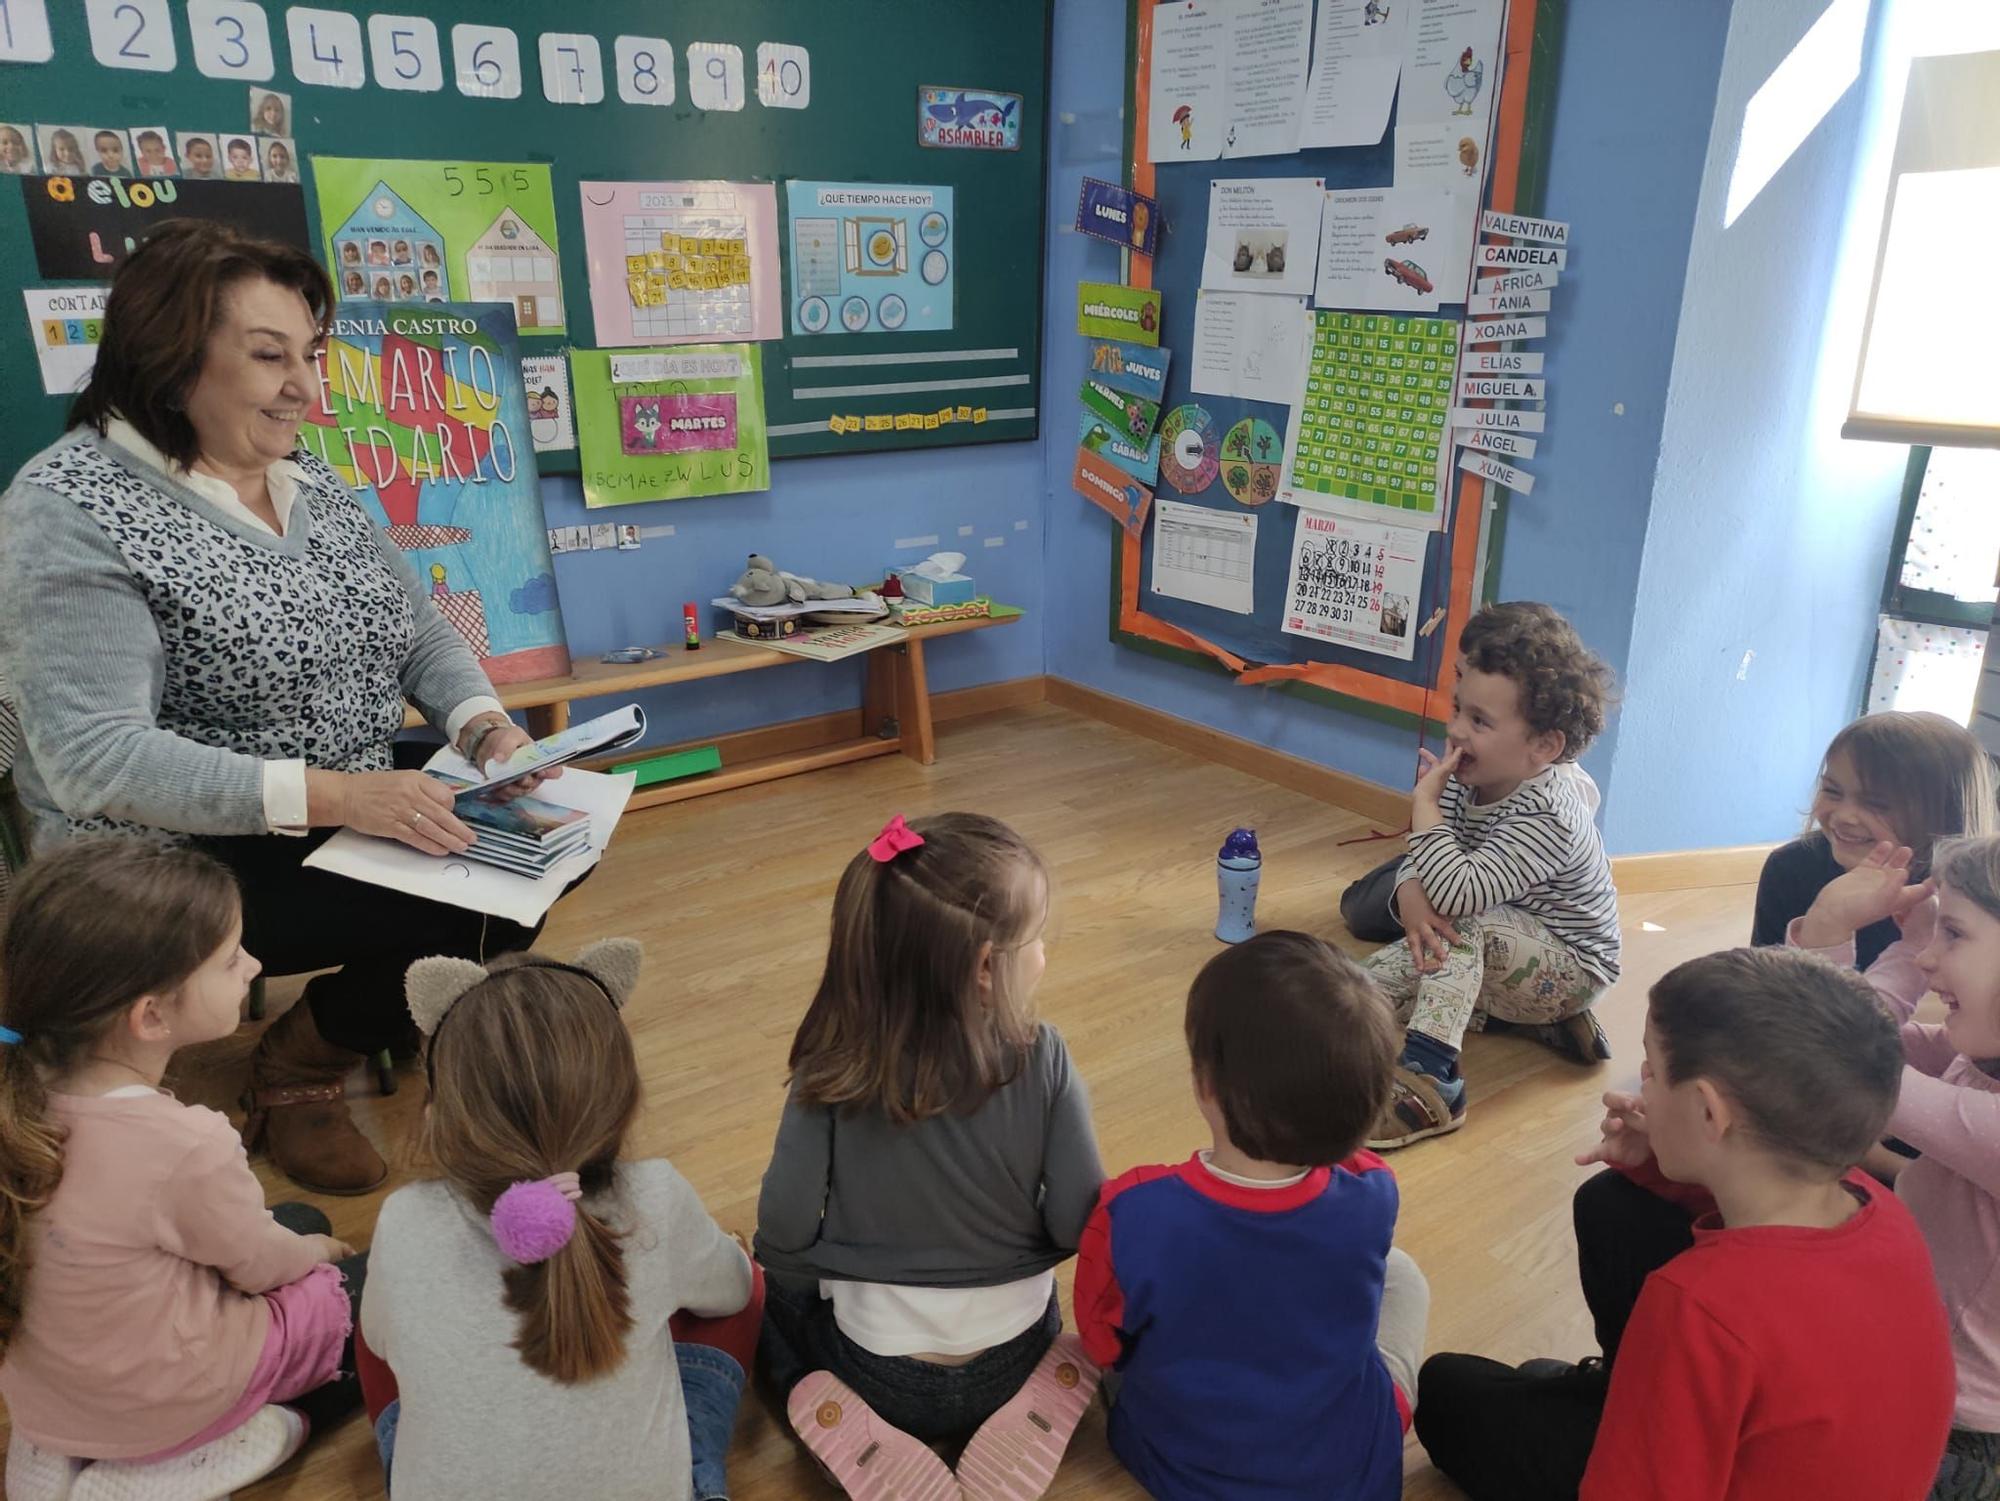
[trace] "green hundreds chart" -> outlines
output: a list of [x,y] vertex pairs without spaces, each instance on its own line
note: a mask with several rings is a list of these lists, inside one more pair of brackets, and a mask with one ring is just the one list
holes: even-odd
[[1460,329],[1455,320],[1323,311],[1316,313],[1314,342],[1299,416],[1291,484],[1294,492],[1309,492],[1435,519],[1438,508],[1437,468],[1440,446],[1446,439]]

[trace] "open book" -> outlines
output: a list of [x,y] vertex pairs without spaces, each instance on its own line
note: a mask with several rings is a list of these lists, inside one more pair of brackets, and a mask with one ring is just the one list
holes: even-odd
[[463,770],[468,764],[454,756],[441,767],[435,762],[426,769],[454,783],[461,802],[538,771],[623,748],[642,739],[646,730],[646,715],[636,704],[586,721],[520,748],[504,762],[494,762],[480,768]]

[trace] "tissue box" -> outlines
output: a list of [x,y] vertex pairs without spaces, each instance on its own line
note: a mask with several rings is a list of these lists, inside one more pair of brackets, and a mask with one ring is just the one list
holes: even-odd
[[921,605],[938,606],[968,603],[975,597],[975,587],[970,577],[955,573],[940,579],[934,579],[908,570],[898,573],[906,596]]

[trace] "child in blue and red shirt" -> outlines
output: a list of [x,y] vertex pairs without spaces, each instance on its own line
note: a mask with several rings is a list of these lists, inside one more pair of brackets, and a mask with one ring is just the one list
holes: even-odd
[[1360,1146],[1384,1104],[1402,1039],[1368,974],[1322,941],[1297,932],[1272,931],[1216,956],[1195,979],[1185,1018],[1198,1105],[1215,1143],[1182,1164],[1139,1167],[1106,1184],[1079,1246],[1074,1298],[1077,1326],[1092,1360],[1117,1372],[1109,1435],[1114,1452],[1158,1501],[1244,1496],[1322,1501],[1389,1501],[1401,1494],[1401,1454],[1430,1297],[1417,1265],[1391,1245],[1399,1198],[1392,1172]]

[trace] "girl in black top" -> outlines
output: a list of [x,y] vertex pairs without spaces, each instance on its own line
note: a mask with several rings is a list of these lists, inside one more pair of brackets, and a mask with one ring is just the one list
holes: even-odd
[[[1751,943],[1759,946],[1784,944],[1791,920],[1803,915],[1825,884],[1862,862],[1879,841],[1912,848],[1912,880],[1927,876],[1932,845],[1938,838],[1994,832],[2000,827],[1992,762],[1969,730],[1936,713],[1889,711],[1864,716],[1845,727],[1829,745],[1820,771],[1807,834],[1771,852],[1760,875]],[[1864,969],[1900,935],[1895,921],[1885,920],[1856,933],[1856,967]]]

